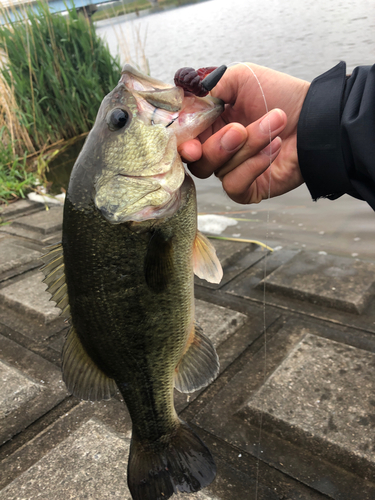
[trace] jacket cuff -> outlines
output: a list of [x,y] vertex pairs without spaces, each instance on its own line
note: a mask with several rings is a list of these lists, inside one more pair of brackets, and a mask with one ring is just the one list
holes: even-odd
[[313,80],[304,102],[299,119],[297,131],[297,146],[300,169],[305,182],[314,200],[323,197],[335,199],[345,193],[355,195],[346,170],[341,145],[341,129],[340,125],[342,109],[342,100],[346,79],[346,66],[345,62],[341,62],[330,70]]

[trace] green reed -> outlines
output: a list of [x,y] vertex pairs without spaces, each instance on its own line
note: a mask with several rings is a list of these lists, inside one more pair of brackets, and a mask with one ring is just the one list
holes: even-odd
[[51,14],[47,3],[38,2],[38,13],[31,10],[24,11],[28,22],[21,22],[22,14],[18,14],[19,21],[10,25],[0,26],[0,48],[8,55],[1,72],[3,77],[12,88],[20,111],[19,119],[26,128],[37,149],[43,148],[46,144],[73,137],[89,130],[93,125],[98,108],[104,96],[116,85],[120,75],[120,64],[118,59],[112,57],[107,46],[96,34],[95,29],[83,15],[79,15],[74,7],[70,8],[67,16]]
[[[12,143],[13,159],[7,166],[13,165],[13,160],[38,150],[44,150],[51,144],[74,137],[90,130],[93,124],[102,99],[118,82],[121,70],[119,59],[112,56],[107,46],[96,33],[94,27],[87,18],[77,12],[73,6],[69,8],[66,16],[50,13],[47,2],[38,1],[38,12],[28,9],[20,13],[13,8],[9,10],[2,9],[0,14],[7,23],[0,26],[0,51],[2,52],[0,72],[0,79],[9,90],[9,102],[0,105],[0,125],[4,125],[0,147],[0,166],[4,157],[8,158],[9,144]],[[17,137],[14,141],[16,128],[26,131],[28,138]],[[11,13],[17,17],[12,23]],[[17,152],[13,142],[17,142]]]

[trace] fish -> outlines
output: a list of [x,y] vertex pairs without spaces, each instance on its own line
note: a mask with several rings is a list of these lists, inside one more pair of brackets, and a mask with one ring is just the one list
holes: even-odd
[[222,277],[222,269],[213,246],[197,228],[197,208],[194,182],[185,170],[177,148],[182,142],[195,137],[213,123],[223,110],[223,102],[210,96],[200,98],[182,89],[144,75],[129,65],[124,66],[119,83],[102,101],[93,127],[72,169],[64,206],[62,242],[49,248],[43,259],[47,290],[70,324],[62,353],[63,379],[69,391],[80,399],[95,401],[110,398],[120,391],[133,423],[127,474],[128,484],[133,500],[166,500],[177,492],[196,492],[213,482],[217,467],[208,448],[192,429],[178,417],[174,405],[174,388],[184,393],[191,393],[211,383],[219,373],[219,360],[213,344],[194,319],[194,275],[218,284]]

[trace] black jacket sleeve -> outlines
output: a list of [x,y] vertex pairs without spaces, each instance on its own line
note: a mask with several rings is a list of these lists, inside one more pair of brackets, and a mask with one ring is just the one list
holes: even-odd
[[375,211],[375,65],[357,67],[349,77],[346,76],[346,66],[343,61],[313,81],[306,97],[299,120],[297,134],[297,145],[300,168],[304,179],[314,200],[323,197],[335,199],[346,193],[360,199],[366,200]]

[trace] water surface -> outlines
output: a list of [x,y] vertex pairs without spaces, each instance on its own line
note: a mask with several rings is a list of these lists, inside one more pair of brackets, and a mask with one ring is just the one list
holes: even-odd
[[[98,23],[98,33],[108,41],[112,53],[121,53],[124,62],[124,48],[128,49],[136,60],[137,34],[145,40],[145,54],[148,60],[152,76],[171,82],[176,69],[185,66],[197,67],[226,64],[236,61],[248,61],[267,66],[310,81],[342,60],[346,60],[349,73],[355,66],[375,63],[375,2],[371,0],[316,0],[307,2],[302,0],[266,0],[262,2],[254,0],[211,0],[127,21],[123,18]],[[223,234],[266,240],[277,245],[331,252],[356,258],[375,259],[375,214],[366,203],[344,196],[333,202],[326,200],[312,202],[305,185],[286,195],[249,206],[235,204],[223,193],[220,182],[213,177],[204,181],[196,180],[200,212],[221,213],[255,220],[228,227]]]

